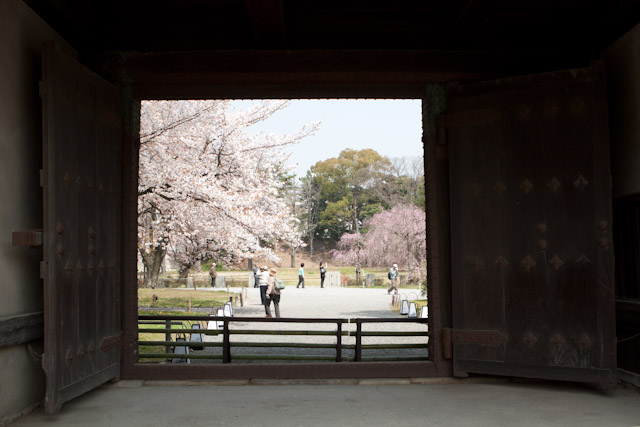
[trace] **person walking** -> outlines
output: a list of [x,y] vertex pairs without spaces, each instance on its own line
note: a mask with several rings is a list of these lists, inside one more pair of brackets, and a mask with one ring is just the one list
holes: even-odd
[[276,285],[276,281],[279,279],[276,279],[277,270],[275,268],[271,268],[269,272],[268,285],[266,292],[265,309],[266,317],[270,318],[272,317],[270,309],[271,302],[273,302],[275,311],[275,317],[280,319],[280,315],[279,304],[281,295],[281,291]]
[[390,269],[388,275],[388,277],[391,281],[391,286],[388,290],[388,294],[390,294],[392,290],[394,290],[394,294],[398,296],[398,268],[397,264],[394,263]]
[[211,280],[211,287],[214,288],[215,286],[217,276],[216,265],[217,264],[213,263],[210,268],[209,273]]
[[321,288],[323,288],[324,283],[326,275],[326,270],[325,266],[323,262],[321,262],[320,265],[320,272],[321,284]]
[[305,286],[304,275],[304,263],[302,263],[300,264],[299,273],[299,281],[296,287],[297,289],[302,283],[302,288],[306,287]]
[[264,305],[266,301],[266,292],[268,285],[269,275],[267,266],[261,266],[258,275],[258,283],[260,291],[262,305]]

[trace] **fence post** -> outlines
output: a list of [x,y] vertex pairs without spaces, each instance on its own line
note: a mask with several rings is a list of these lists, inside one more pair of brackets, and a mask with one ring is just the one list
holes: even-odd
[[[165,320],[165,327],[167,330],[171,329],[171,320]],[[169,342],[171,339],[171,334],[168,330],[165,334],[165,341]],[[165,346],[165,353],[169,354],[171,352],[171,348],[169,345]],[[170,361],[173,359],[168,359],[166,360]]]
[[362,343],[362,323],[361,319],[356,319],[356,327],[357,325],[356,334],[355,355],[355,361],[357,362],[361,361]]
[[223,321],[223,363],[231,363],[230,342],[229,325],[229,321],[225,318]]
[[342,322],[338,321],[337,324],[337,337],[336,350],[337,354],[336,355],[336,362],[341,362],[342,360]]

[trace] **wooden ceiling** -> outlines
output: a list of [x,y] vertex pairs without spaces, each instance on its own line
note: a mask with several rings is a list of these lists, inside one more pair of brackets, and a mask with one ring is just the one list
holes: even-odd
[[110,80],[130,84],[139,99],[232,98],[274,98],[376,97],[421,98],[426,83],[469,82],[588,66],[591,61],[599,59],[604,48],[640,22],[640,0],[366,0],[24,0],[77,50],[81,61]]
[[597,59],[601,50],[640,20],[640,0],[443,0],[437,1],[375,0],[96,0],[24,0],[40,15],[82,53],[110,51],[165,52],[224,50],[409,50],[552,52]]

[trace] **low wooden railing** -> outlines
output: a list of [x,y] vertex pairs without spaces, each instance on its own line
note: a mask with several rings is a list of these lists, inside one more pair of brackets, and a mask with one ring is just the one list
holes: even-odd
[[[331,318],[327,319],[315,318],[270,318],[170,315],[140,315],[138,333],[164,334],[164,340],[138,340],[139,359],[191,359],[196,360],[203,359],[220,360],[224,363],[230,363],[234,360],[253,360],[332,361],[339,362],[428,360],[427,346],[428,338],[428,331],[401,331],[363,330],[364,324],[402,323],[411,324],[427,324],[427,318],[361,318],[349,319]],[[335,336],[335,343],[276,342],[234,342],[230,337],[238,335],[303,336]],[[335,355],[304,354],[292,355],[232,354],[233,347],[256,348],[283,348],[328,349],[335,351]],[[335,325],[335,330],[287,330],[237,329],[230,326],[239,323],[286,323]],[[365,337],[425,337],[418,343],[388,343],[362,344]],[[422,354],[415,356],[406,355],[386,356],[367,356],[362,353],[371,350],[404,350],[406,349],[425,349]],[[176,346],[191,348],[201,348],[222,347],[222,354],[200,353],[174,354],[171,349]],[[177,343],[175,337],[180,335],[189,336],[200,333],[204,336],[222,336],[222,340],[215,342],[185,340]],[[222,329],[192,328],[193,323],[211,322],[222,322]],[[164,352],[143,352],[140,346],[153,346],[164,347]],[[353,344],[344,343],[344,337],[352,337]],[[343,350],[353,351],[353,356],[343,356]],[[149,325],[158,325],[158,321],[162,328],[150,328]]]

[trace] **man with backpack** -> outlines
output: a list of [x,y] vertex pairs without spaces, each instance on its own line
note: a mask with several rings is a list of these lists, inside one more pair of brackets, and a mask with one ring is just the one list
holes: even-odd
[[266,293],[265,308],[267,319],[272,317],[270,309],[271,302],[273,302],[275,310],[275,314],[276,318],[280,318],[279,304],[281,296],[281,290],[284,289],[284,283],[277,278],[276,279],[277,270],[272,267],[269,273],[268,285]]

